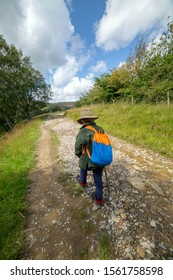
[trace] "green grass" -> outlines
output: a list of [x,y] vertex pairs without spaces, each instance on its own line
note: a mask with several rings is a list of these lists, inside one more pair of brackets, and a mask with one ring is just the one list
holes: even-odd
[[[126,140],[139,146],[150,149],[167,157],[173,158],[173,103],[169,106],[165,105],[151,105],[147,104],[131,105],[123,103],[116,103],[114,104],[100,105],[94,106],[90,106],[93,110],[95,114],[99,116],[99,119],[97,120],[97,124],[103,127],[107,133],[120,138]],[[80,116],[80,108],[76,108],[78,109],[73,109],[66,112],[66,116],[75,120]]]
[[83,205],[76,207],[78,208],[71,207],[70,212],[71,212],[71,216],[76,219],[78,220],[82,220],[83,222],[87,217],[88,219],[88,214],[87,210],[88,204],[81,204]]
[[36,140],[39,138],[41,120],[34,120],[34,121],[27,123],[0,139],[0,228],[0,259],[14,259],[18,258],[21,248],[23,240],[24,224],[25,223],[24,214],[27,207],[25,197],[28,184],[29,184],[28,175],[29,170],[34,166],[35,159],[34,154]]
[[99,242],[98,240],[99,246],[99,260],[107,260],[105,259],[110,260],[111,258],[111,239],[108,233],[106,231],[102,233],[99,237]]
[[51,130],[50,133],[51,140],[52,146],[54,153],[56,156],[57,159],[58,157],[57,150],[59,142],[59,140],[55,131]]
[[80,185],[72,180],[73,178],[73,174],[69,173],[70,172],[65,172],[61,171],[58,175],[58,179],[57,177],[58,182],[62,184],[65,188],[65,192],[66,192],[73,196],[74,194],[74,196],[78,196],[82,194],[83,192],[83,190]]

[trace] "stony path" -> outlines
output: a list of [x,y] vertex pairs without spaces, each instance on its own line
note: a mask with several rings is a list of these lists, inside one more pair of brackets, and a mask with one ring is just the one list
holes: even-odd
[[[89,174],[88,187],[78,196],[71,195],[59,181],[62,172],[68,176],[70,181],[75,183],[75,177],[78,173],[78,160],[74,155],[74,146],[75,138],[80,126],[76,123],[66,118],[57,119],[46,121],[42,129],[42,134],[37,146],[37,165],[35,169],[31,174],[32,183],[30,186],[28,196],[29,207],[27,219],[26,236],[26,242],[24,248],[23,259],[94,259],[101,258],[99,254],[99,237],[104,232],[108,233],[111,239],[111,258],[116,259],[173,259],[173,162],[149,151],[144,150],[134,146],[114,137],[110,137],[114,153],[114,160],[111,166],[110,173],[107,173],[108,183],[104,175],[104,183],[105,187],[104,191],[105,197],[109,192],[109,201],[102,207],[96,205],[90,198],[90,193],[94,190],[92,174]],[[52,148],[50,130],[53,130],[57,135],[59,140],[57,153]]]

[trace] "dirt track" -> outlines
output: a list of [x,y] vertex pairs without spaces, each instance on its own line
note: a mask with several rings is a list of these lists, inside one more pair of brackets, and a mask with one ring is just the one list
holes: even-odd
[[[110,196],[109,201],[102,207],[96,205],[90,198],[90,193],[94,190],[92,174],[89,174],[88,187],[77,196],[68,189],[71,183],[75,184],[75,177],[78,173],[78,160],[74,155],[74,141],[80,126],[66,118],[60,118],[46,121],[42,128],[42,133],[37,145],[36,155],[37,161],[35,169],[31,172],[30,177],[32,183],[29,187],[27,197],[29,205],[26,219],[25,242],[21,259],[98,259],[102,258],[99,240],[104,234],[109,236],[111,241],[111,251],[110,258],[115,259],[173,259],[173,162],[149,151],[141,149],[111,136],[114,153],[114,160],[111,166],[111,170],[108,175]],[[53,147],[51,137],[51,131],[56,133],[59,141],[57,152]],[[66,183],[61,183],[63,174]],[[108,191],[105,185],[104,194]],[[103,182],[106,186],[105,176]]]

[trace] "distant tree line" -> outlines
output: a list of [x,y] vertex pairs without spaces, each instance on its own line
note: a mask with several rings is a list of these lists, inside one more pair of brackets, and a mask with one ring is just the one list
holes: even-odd
[[82,95],[80,99],[77,103],[77,106],[90,105],[88,104],[113,102],[122,99],[127,101],[144,102],[156,103],[161,102],[169,102],[173,97],[173,22],[168,19],[167,31],[161,35],[158,41],[151,39],[147,42],[143,34],[137,43],[135,49],[131,51],[125,63],[119,67],[112,70],[110,74],[106,73],[99,78],[95,78],[95,82],[93,88],[88,92]]
[[33,68],[32,64],[29,57],[23,55],[22,51],[17,49],[14,45],[8,45],[2,34],[0,34],[0,134],[2,131],[6,131],[13,128],[15,124],[24,120],[29,119],[38,114],[42,108],[46,106],[46,102],[51,98],[51,90],[49,85],[47,85],[43,77],[39,71]]

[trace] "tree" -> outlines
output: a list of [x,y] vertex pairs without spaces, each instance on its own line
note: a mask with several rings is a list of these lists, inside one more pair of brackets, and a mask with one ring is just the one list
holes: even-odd
[[173,84],[172,80],[173,72],[173,22],[168,22],[168,27],[167,31],[163,33],[160,37],[158,42],[152,40],[150,47],[148,50],[147,59],[142,71],[141,75],[141,79],[145,85],[146,99],[151,102],[166,101],[167,96],[168,92],[172,98],[173,96]]
[[143,34],[136,45],[134,51],[131,51],[125,62],[119,67],[112,70],[110,74],[105,74],[100,77],[95,79],[95,82],[92,90],[90,90],[86,96],[80,100],[80,104],[84,105],[93,103],[110,102],[118,98],[128,99],[134,97],[135,102],[139,102],[143,101],[150,102],[155,102],[166,101],[168,95],[169,99],[173,99],[173,25],[173,21],[168,21],[167,30],[160,36],[159,41],[153,40],[146,40]]
[[38,107],[38,104],[41,105],[43,101],[47,102],[51,97],[51,91],[50,86],[46,84],[44,79],[40,72],[34,69],[31,62],[29,57],[23,56],[22,50],[17,50],[14,45],[8,45],[2,35],[0,35],[0,110],[1,120],[7,124],[10,129],[13,128],[16,123],[27,118],[30,119],[35,112]]
[[1,116],[11,129],[14,125],[14,117],[16,112],[17,106],[17,98],[13,93],[13,82],[16,70],[16,67],[19,67],[20,63],[19,64],[20,60],[21,52],[17,52],[17,51],[14,46],[9,47],[5,40],[4,40],[2,36],[0,36],[0,112]]

